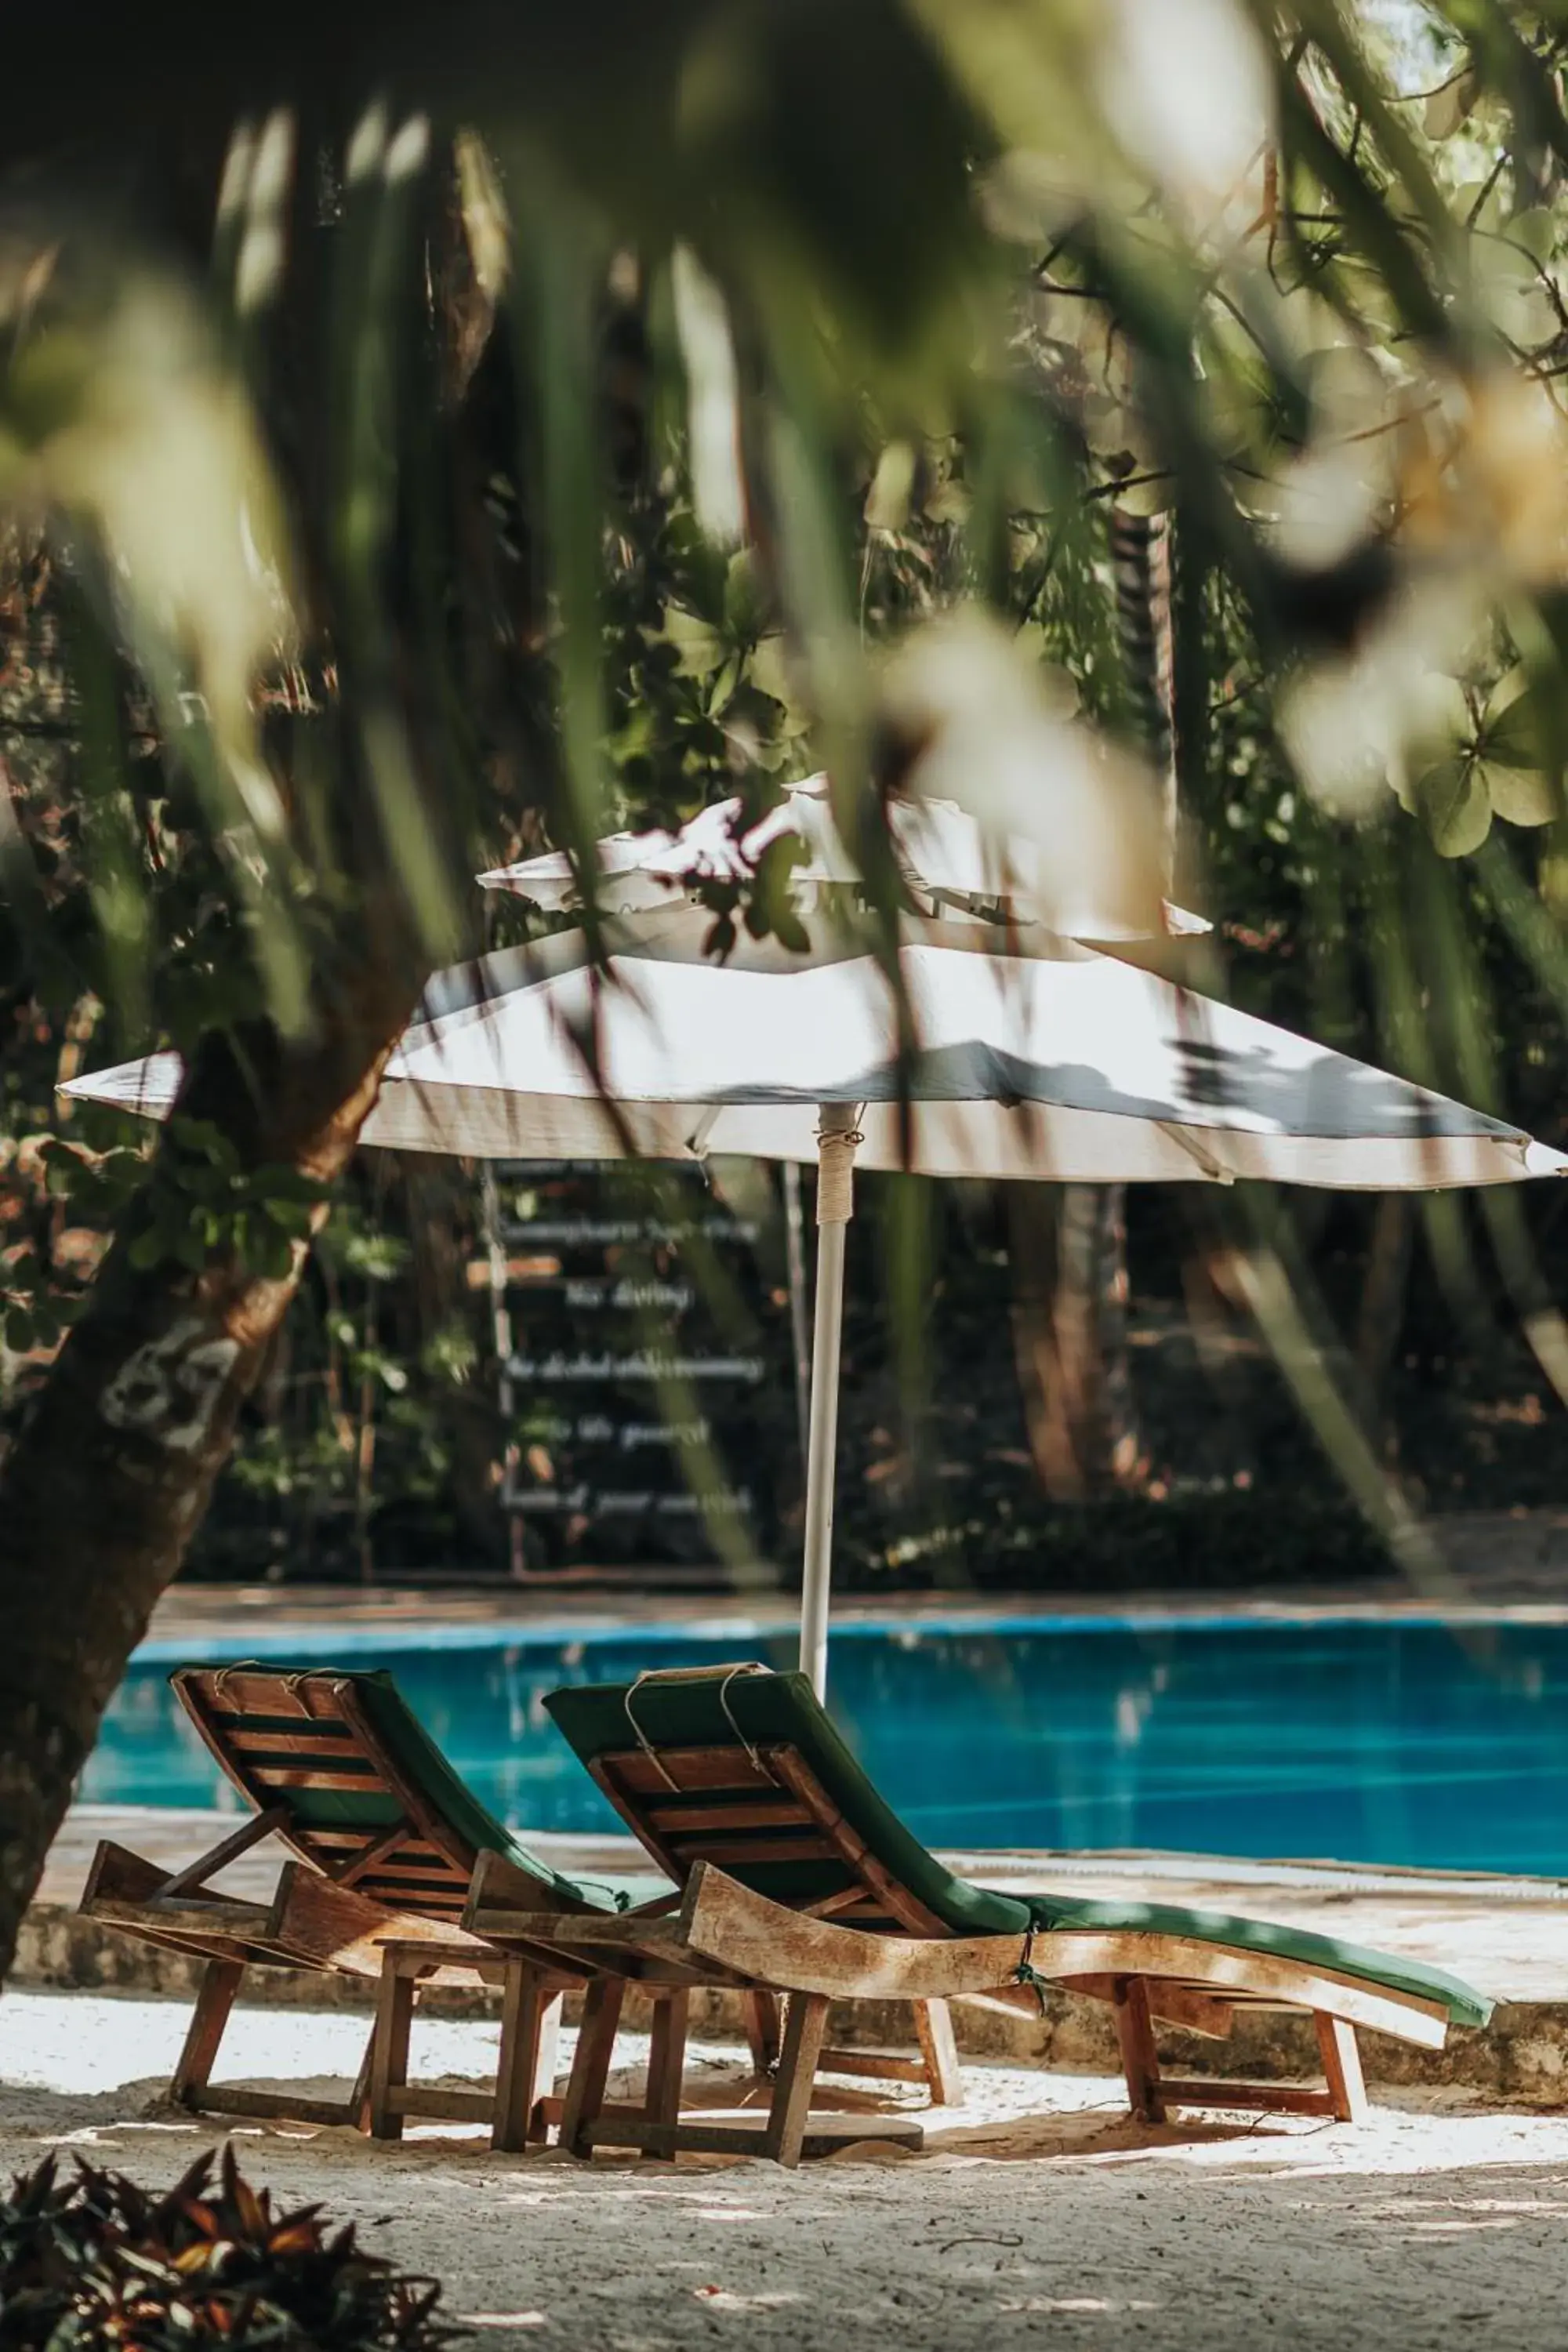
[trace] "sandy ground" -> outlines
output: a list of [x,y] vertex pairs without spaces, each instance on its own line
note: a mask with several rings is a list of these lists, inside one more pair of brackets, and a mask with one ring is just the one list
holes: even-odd
[[[595,2352],[679,2352],[700,2345],[827,2348],[887,2327],[907,2347],[1136,2342],[1192,2352],[1269,2344],[1418,2350],[1463,2336],[1468,2352],[1562,2352],[1568,2280],[1568,2116],[1487,2112],[1457,2099],[1382,2107],[1366,2127],[1238,2117],[1154,2130],[1129,2126],[1111,2082],[971,2066],[966,2108],[931,2116],[925,2154],[850,2149],[790,2175],[756,2162],[689,2158],[671,2167],[601,2157],[587,2167],[552,2152],[497,2159],[476,2134],[421,2127],[400,2147],[370,2146],[348,2133],[237,2126],[246,2168],[288,2202],[321,2199],[403,2267],[446,2277],[449,2309],[474,2327],[476,2344]],[[216,2133],[157,2104],[184,2022],[180,2004],[130,1998],[14,1991],[0,2001],[0,2168],[17,2168],[57,2142],[109,2156],[150,2182],[171,2179]],[[255,2082],[351,2075],[365,2026],[353,2014],[238,2011],[225,2049],[224,2073]],[[416,2074],[480,2078],[494,2059],[494,2026],[441,2020],[416,2028]],[[703,2098],[743,2095],[735,2053],[701,2049]],[[629,2035],[617,2053],[628,2088],[643,2052]]]

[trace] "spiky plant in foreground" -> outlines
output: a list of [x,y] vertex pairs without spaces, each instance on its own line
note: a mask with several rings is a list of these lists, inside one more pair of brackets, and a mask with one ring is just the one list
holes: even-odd
[[226,2146],[214,2180],[215,2156],[208,2151],[165,2194],[148,2193],[124,2176],[75,2158],[75,2176],[61,2182],[58,2156],[51,2155],[0,2200],[0,2347],[10,2352],[79,2352],[79,2347],[123,2347],[126,2352],[185,2352],[195,2344],[218,2341],[241,2352],[262,2347],[299,2352],[437,2352],[458,2333],[437,2323],[438,2281],[399,2275],[387,2262],[359,2251],[352,2224],[330,2234],[316,2205],[274,2218],[268,2192],[251,2188]]

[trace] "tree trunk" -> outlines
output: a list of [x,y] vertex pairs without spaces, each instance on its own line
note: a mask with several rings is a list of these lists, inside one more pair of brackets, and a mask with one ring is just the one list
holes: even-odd
[[[256,1276],[229,1255],[216,1255],[198,1275],[168,1258],[144,1269],[132,1263],[136,1217],[122,1229],[0,1476],[0,1980],[11,1967],[18,1927],[108,1705],[159,1597],[176,1571],[231,1446],[237,1417],[296,1288],[309,1244],[298,1241],[285,1278]],[[410,1008],[410,996],[383,986],[346,1016],[343,1008],[308,1048],[288,1049],[262,1027],[232,1054],[221,1040],[198,1057],[184,1094],[183,1110],[214,1124],[234,1143],[247,1172],[285,1167],[324,1183],[341,1172],[373,1103],[389,1047]],[[153,1183],[178,1182],[179,1150],[165,1135],[154,1163]]]
[[1008,1187],[1011,1253],[1016,1273],[1014,1339],[1032,1454],[1041,1483],[1055,1500],[1089,1500],[1138,1482],[1145,1472],[1129,1389],[1126,1315],[1125,1234],[1121,1221],[1124,1187],[1069,1185],[1058,1189],[1021,1183]]
[[1057,1224],[1059,1240],[1047,1327],[1035,1334],[1032,1349],[1049,1374],[1042,1426],[1058,1433],[1043,1456],[1037,1445],[1037,1464],[1049,1493],[1059,1499],[1097,1493],[1136,1480],[1142,1462],[1124,1339],[1128,1277],[1125,1244],[1125,1186],[1063,1185]]
[[[1063,1186],[1054,1229],[1054,1278],[1045,1297],[1039,1282],[1042,1219],[1019,1203],[1013,1213],[1014,1255],[1024,1286],[1019,1303],[1020,1370],[1024,1380],[1037,1468],[1049,1494],[1061,1499],[1092,1496],[1140,1482],[1146,1468],[1136,1420],[1126,1339],[1128,1280],[1124,1186]],[[1112,508],[1110,532],[1124,677],[1133,726],[1161,782],[1168,866],[1174,855],[1177,810],[1173,749],[1171,534],[1168,516],[1141,517]]]
[[1392,1192],[1380,1196],[1373,1218],[1354,1342],[1354,1360],[1364,1388],[1364,1402],[1371,1429],[1380,1440],[1380,1450],[1386,1459],[1392,1453],[1394,1433],[1386,1413],[1386,1392],[1388,1378],[1405,1320],[1415,1225],[1414,1206],[1409,1195]]

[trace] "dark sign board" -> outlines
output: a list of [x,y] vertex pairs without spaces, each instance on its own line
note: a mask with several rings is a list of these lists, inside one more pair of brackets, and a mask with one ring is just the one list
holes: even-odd
[[696,1561],[771,1555],[777,1540],[779,1511],[800,1476],[784,1232],[777,1172],[750,1162],[699,1167],[510,1162],[495,1169],[493,1263],[502,1365],[502,1410],[509,1438],[504,1504],[523,1521],[525,1556],[536,1564]]

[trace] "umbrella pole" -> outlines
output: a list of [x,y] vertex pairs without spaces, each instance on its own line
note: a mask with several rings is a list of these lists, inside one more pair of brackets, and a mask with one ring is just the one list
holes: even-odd
[[800,1654],[800,1664],[819,1700],[825,1696],[842,1327],[846,1230],[853,1211],[853,1160],[859,1139],[853,1105],[823,1105],[818,1133],[817,1255],[809,1421]]
[[810,1356],[805,1257],[800,1164],[787,1160],[783,1169],[787,1274],[795,1382],[798,1436],[803,1468],[809,1451],[810,1391]]

